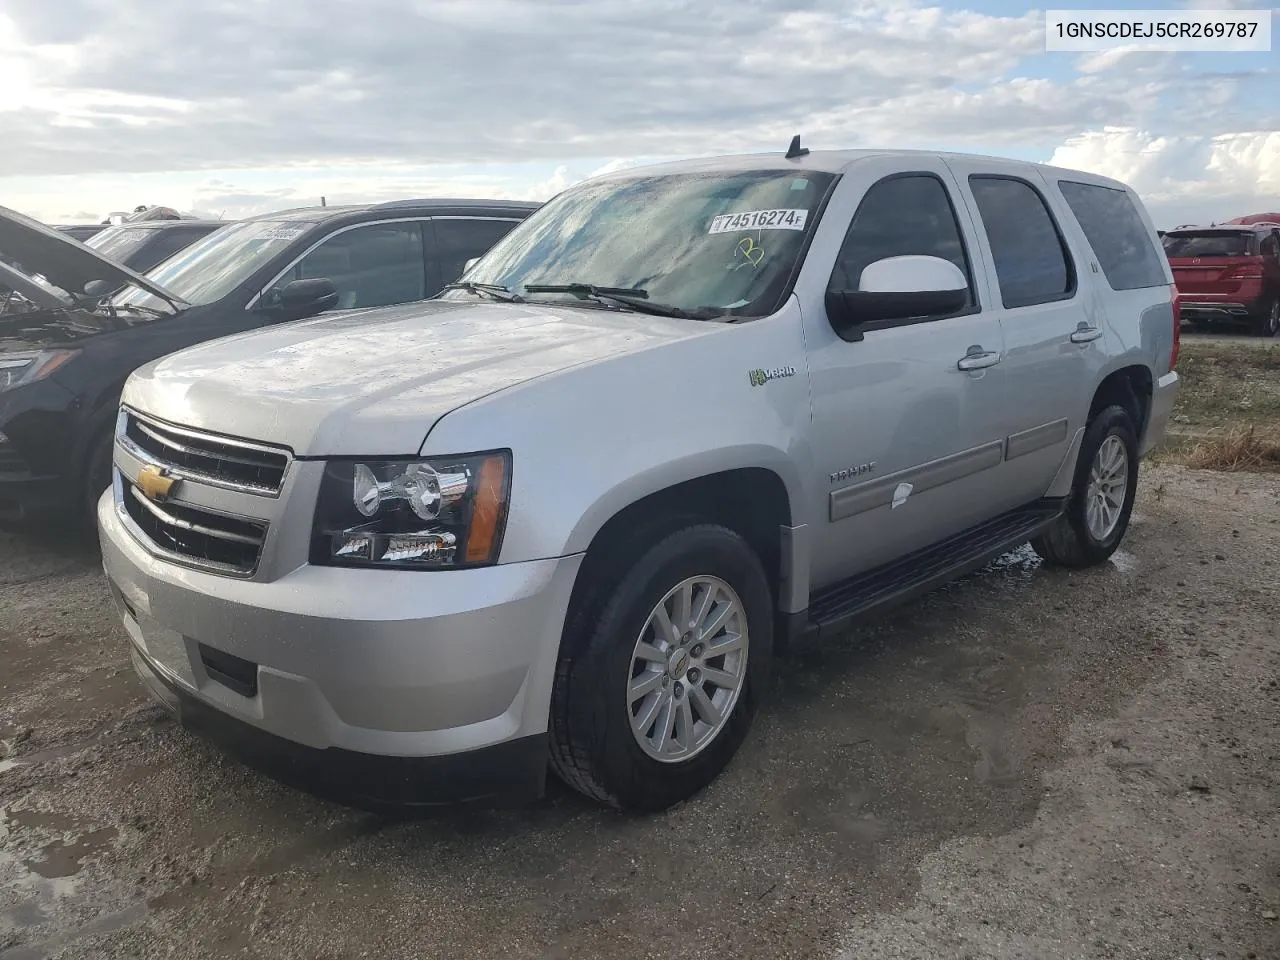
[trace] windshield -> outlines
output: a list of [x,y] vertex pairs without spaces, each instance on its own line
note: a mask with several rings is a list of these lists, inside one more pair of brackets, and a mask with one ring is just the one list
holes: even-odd
[[1164,239],[1164,249],[1168,257],[1194,258],[1235,257],[1250,255],[1250,242],[1252,234],[1247,232],[1203,231],[1205,232],[1183,232],[1167,234]]
[[[208,304],[224,296],[310,228],[311,224],[291,221],[253,221],[220,227],[146,273],[148,279],[193,305]],[[111,301],[118,306],[138,306],[163,307],[165,302],[140,289],[128,288]]]
[[154,230],[149,228],[121,226],[107,228],[89,238],[85,244],[117,262],[126,263],[129,257],[140,249],[154,235]]
[[[816,225],[817,211],[836,177],[831,173],[765,170],[734,173],[659,175],[589,182],[560,194],[505,237],[465,275],[468,282],[499,285],[524,296],[529,285],[589,284],[595,287],[646,291],[646,302],[710,315],[765,316],[777,310],[789,288],[806,240]],[[581,294],[538,291],[527,294],[527,299],[573,299]],[[443,295],[448,299],[464,299],[475,294],[456,289]]]

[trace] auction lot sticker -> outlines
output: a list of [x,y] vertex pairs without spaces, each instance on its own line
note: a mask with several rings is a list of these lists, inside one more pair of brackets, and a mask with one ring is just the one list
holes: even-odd
[[807,219],[807,209],[773,209],[771,210],[756,210],[716,216],[712,219],[708,233],[715,234],[744,230],[769,229],[803,230]]
[[1141,9],[1137,10],[1050,10],[1046,12],[1046,50],[1086,52],[1113,51],[1148,51],[1263,52],[1271,50],[1272,15],[1270,9],[1164,10]]

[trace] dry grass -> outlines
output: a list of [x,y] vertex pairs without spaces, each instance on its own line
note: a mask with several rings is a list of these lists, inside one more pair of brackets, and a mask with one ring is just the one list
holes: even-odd
[[1222,342],[1185,337],[1178,365],[1181,381],[1178,398],[1159,459],[1195,468],[1231,471],[1280,471],[1280,345],[1263,341]]
[[1254,424],[1246,427],[1232,427],[1193,444],[1182,455],[1182,462],[1193,468],[1227,471],[1267,471],[1280,470],[1280,431],[1272,430],[1260,431]]

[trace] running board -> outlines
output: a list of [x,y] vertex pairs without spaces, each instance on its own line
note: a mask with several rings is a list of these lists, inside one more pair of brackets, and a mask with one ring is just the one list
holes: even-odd
[[1065,508],[1065,500],[1046,499],[1006,513],[939,542],[819,591],[810,598],[806,633],[828,635],[847,627],[854,619],[884,611],[976,570],[1005,553],[1027,542],[1054,522]]

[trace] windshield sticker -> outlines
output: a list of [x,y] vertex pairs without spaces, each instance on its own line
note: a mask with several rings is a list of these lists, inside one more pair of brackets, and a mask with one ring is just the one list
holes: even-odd
[[736,265],[739,267],[749,265],[757,269],[764,258],[765,254],[764,248],[758,245],[752,237],[748,236],[742,239],[737,246],[736,253],[742,255],[746,262]]
[[808,211],[804,209],[773,209],[748,211],[735,214],[725,214],[714,217],[711,222],[708,233],[713,234],[745,230],[780,229],[793,230],[804,230]]
[[255,239],[276,240],[291,240],[296,238],[304,232],[304,228],[294,227],[277,227],[268,229],[253,235]]

